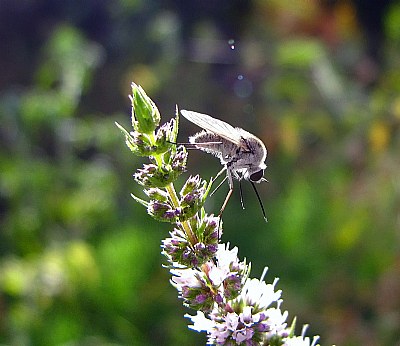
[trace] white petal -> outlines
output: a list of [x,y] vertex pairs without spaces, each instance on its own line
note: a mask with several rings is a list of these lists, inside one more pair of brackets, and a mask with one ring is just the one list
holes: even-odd
[[198,287],[196,288],[201,287],[201,282],[197,276],[202,275],[202,272],[192,269],[171,269],[170,271],[172,275],[171,281],[177,285],[183,286]]
[[200,311],[197,311],[197,314],[194,316],[187,314],[183,316],[192,320],[193,324],[188,326],[189,328],[199,332],[204,331],[210,333],[211,331],[214,327],[214,322],[209,319],[205,317],[204,313]]
[[218,252],[217,250],[216,257],[218,262],[218,266],[222,268],[224,267],[228,267],[228,269],[232,262],[233,263],[238,263],[239,261],[237,256],[238,252],[238,248],[236,247],[230,250],[228,250],[229,246],[229,244],[220,244],[218,247]]
[[271,284],[267,284],[263,281],[256,279],[247,279],[242,291],[242,296],[247,305],[253,306],[257,304],[261,308],[268,308],[271,304],[279,299],[281,295],[281,291],[274,291],[275,286]]

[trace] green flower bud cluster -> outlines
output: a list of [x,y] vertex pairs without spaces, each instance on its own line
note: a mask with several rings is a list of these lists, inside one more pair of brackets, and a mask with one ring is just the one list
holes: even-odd
[[148,214],[158,221],[167,222],[176,222],[179,215],[179,210],[177,209],[173,209],[169,203],[165,203],[156,201],[155,200],[151,200],[148,204],[147,206],[147,210]]
[[136,182],[145,187],[156,187],[161,188],[166,186],[175,181],[179,175],[186,170],[187,154],[186,149],[182,146],[170,149],[170,152],[161,155],[161,164],[158,164],[156,159],[150,155],[151,164],[144,164],[142,169],[138,169],[136,173],[133,176]]
[[130,97],[132,105],[132,124],[134,131],[128,132],[120,125],[116,123],[125,136],[126,144],[135,155],[142,156],[152,156],[165,153],[174,149],[178,130],[178,114],[176,119],[172,119],[168,122],[159,127],[160,119],[160,114],[155,104],[147,95],[141,87],[132,82],[132,94]]
[[216,295],[211,289],[211,288],[206,285],[204,281],[201,281],[200,287],[187,286],[183,286],[180,296],[183,300],[184,305],[193,309],[198,310],[205,312],[210,312],[214,306],[215,302],[222,301],[221,296],[217,293]]
[[179,218],[181,222],[194,216],[200,209],[204,205],[205,199],[208,193],[209,189],[207,182],[199,177],[199,175],[195,176],[190,176],[182,188],[180,192],[181,200],[180,198],[181,213]]
[[126,143],[129,148],[135,155],[142,156],[149,156],[151,163],[146,164],[133,175],[135,180],[144,187],[164,187],[174,181],[185,170],[187,158],[187,153],[183,145],[178,147],[175,145],[178,131],[178,111],[176,115],[176,119],[172,119],[168,122],[160,126],[160,114],[155,104],[147,95],[141,87],[133,83],[131,100],[132,104],[132,124],[134,131],[128,132],[121,125],[117,125],[125,136]]
[[192,228],[197,235],[198,241],[194,246],[190,244],[183,230],[181,224],[170,233],[171,237],[163,240],[163,254],[176,266],[192,268],[200,266],[213,258],[218,249],[219,233],[221,233],[221,228],[218,233],[219,218],[211,216],[204,216],[204,218],[200,221],[195,218],[191,219],[192,223]]
[[165,177],[172,181],[176,179],[175,175],[166,173],[164,176],[162,170],[159,170],[155,164],[147,164],[134,175],[135,180],[142,185],[153,187],[145,190],[146,195],[150,198],[149,202],[144,201],[134,197],[147,207],[148,214],[159,221],[176,223],[178,221],[185,221],[193,217],[202,208],[209,189],[207,182],[203,180],[198,176],[190,177],[184,185],[180,193],[179,207],[174,205],[167,192],[161,189],[168,181]]
[[149,201],[145,201],[134,196],[133,197],[147,208],[148,214],[159,221],[174,223],[178,221],[183,222],[193,217],[203,206],[211,185],[197,176],[189,178],[180,191],[180,197],[176,196],[177,200],[173,201],[165,189],[176,180],[179,175],[186,170],[187,152],[184,146],[175,146],[178,130],[178,110],[175,118],[160,126],[160,114],[154,102],[149,98],[141,87],[133,83],[131,100],[132,104],[132,124],[134,131],[128,132],[121,126],[117,124],[125,136],[127,145],[133,153],[139,156],[148,156],[151,162],[145,164],[133,174],[135,181],[146,188],[145,192],[149,196]]
[[166,153],[168,151],[173,149],[175,145],[174,143],[175,139],[175,130],[177,123],[175,119],[171,119],[170,121],[162,125],[158,130],[153,133],[149,134],[142,133],[135,131],[128,132],[124,129],[118,124],[117,125],[125,135],[127,145],[134,154],[138,156],[149,156]]
[[221,237],[222,233],[222,222],[220,218],[212,215],[204,215],[198,219],[192,219],[192,227],[195,231],[196,236],[199,241],[211,246],[217,247]]

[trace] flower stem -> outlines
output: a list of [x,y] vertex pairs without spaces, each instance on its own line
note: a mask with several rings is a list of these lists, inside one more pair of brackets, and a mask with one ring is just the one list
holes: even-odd
[[[191,244],[194,245],[198,242],[197,238],[193,232],[188,221],[182,221],[182,226]],[[173,184],[171,183],[165,187],[168,193],[175,208],[178,208],[180,204],[179,201],[178,197]]]

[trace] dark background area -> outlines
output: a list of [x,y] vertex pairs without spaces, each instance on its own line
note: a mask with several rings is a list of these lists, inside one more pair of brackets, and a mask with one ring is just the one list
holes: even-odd
[[[268,149],[266,177],[270,182],[258,186],[270,221],[266,225],[250,185],[243,184],[246,209],[242,211],[237,190],[224,211],[224,241],[239,247],[239,256],[252,262],[252,277],[260,277],[264,265],[269,267],[267,282],[279,277],[278,288],[283,290],[283,309],[289,311],[289,321],[297,315],[299,325],[310,323],[309,335],[321,335],[321,345],[394,345],[400,343],[400,6],[397,1],[199,1],[162,1],[124,0],[112,1],[0,0],[0,343],[10,345],[179,345],[205,344],[205,336],[187,329],[186,311],[169,281],[160,250],[161,239],[168,237],[169,225],[154,222],[129,194],[143,195],[131,175],[145,161],[131,155],[114,121],[129,127],[130,107],[128,96],[131,81],[141,85],[160,108],[164,123],[174,115],[175,105],[211,115],[252,132],[263,140]],[[202,152],[189,151],[188,174],[200,174],[206,180],[220,169],[218,160]],[[224,185],[206,205],[207,212],[217,212],[228,188]],[[179,137],[182,142],[199,129],[182,118]]]

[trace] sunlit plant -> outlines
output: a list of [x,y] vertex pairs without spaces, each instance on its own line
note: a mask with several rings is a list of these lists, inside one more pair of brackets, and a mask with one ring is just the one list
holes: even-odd
[[288,326],[288,312],[281,310],[281,290],[276,290],[277,279],[268,284],[264,281],[265,269],[260,279],[250,278],[251,264],[239,260],[237,247],[231,248],[229,243],[221,243],[222,229],[222,221],[219,216],[206,213],[204,206],[213,182],[204,180],[198,175],[188,177],[178,192],[175,185],[179,176],[186,171],[187,151],[183,145],[176,145],[179,125],[179,112],[177,108],[175,118],[161,125],[161,116],[154,102],[149,98],[141,87],[133,83],[131,99],[132,105],[132,123],[133,131],[127,131],[121,125],[117,125],[125,136],[126,144],[133,154],[150,158],[148,162],[135,172],[133,176],[136,182],[142,186],[146,197],[142,198],[132,195],[135,200],[147,208],[148,214],[158,221],[166,222],[172,225],[169,237],[162,241],[162,252],[168,260],[172,284],[177,290],[184,305],[195,311],[194,315],[186,314],[193,324],[188,327],[194,330],[207,333],[208,345],[307,345],[316,346],[318,337],[309,338],[305,336],[306,326],[299,336],[295,336],[295,320]]

